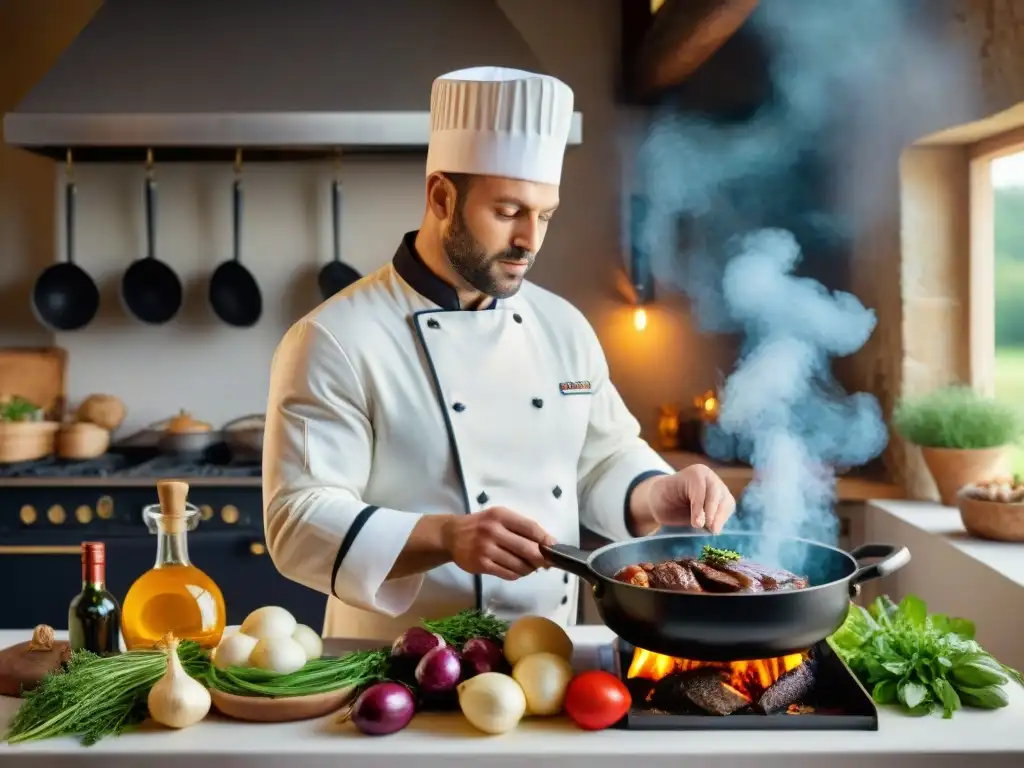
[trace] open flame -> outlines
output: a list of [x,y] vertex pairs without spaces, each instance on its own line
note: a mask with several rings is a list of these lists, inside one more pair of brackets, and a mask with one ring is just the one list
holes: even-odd
[[629,679],[638,677],[656,681],[676,672],[683,672],[704,668],[715,668],[727,672],[726,684],[751,701],[755,701],[787,672],[797,668],[808,659],[807,653],[798,653],[771,659],[730,662],[717,662],[695,661],[670,657],[637,648],[634,652],[627,675]]

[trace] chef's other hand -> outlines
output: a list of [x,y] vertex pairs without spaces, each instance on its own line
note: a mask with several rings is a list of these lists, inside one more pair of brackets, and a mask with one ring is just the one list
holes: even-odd
[[735,499],[721,478],[706,465],[692,465],[672,475],[654,478],[649,496],[653,518],[660,525],[689,525],[698,529],[702,528],[718,534],[735,511],[736,504]]
[[446,525],[444,533],[444,546],[450,553],[455,564],[468,573],[497,576],[510,582],[548,565],[540,551],[540,543],[551,545],[557,542],[536,522],[504,507],[492,507],[481,512],[454,518]]

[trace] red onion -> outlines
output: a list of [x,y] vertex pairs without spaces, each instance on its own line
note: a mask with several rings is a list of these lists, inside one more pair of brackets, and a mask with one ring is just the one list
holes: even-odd
[[367,688],[358,696],[349,714],[349,718],[362,733],[370,735],[385,735],[397,732],[407,726],[415,713],[415,702],[412,694],[406,686],[396,683],[384,682],[375,684]]
[[420,627],[412,627],[406,631],[394,641],[391,651],[391,657],[401,657],[411,660],[418,661],[426,654],[435,648],[446,646],[444,639],[439,635]]
[[476,637],[466,642],[462,649],[462,655],[464,675],[464,679],[487,672],[507,672],[507,663],[503,654],[501,647],[491,640],[483,637]]
[[416,682],[422,692],[429,694],[436,694],[453,690],[460,681],[461,675],[461,660],[457,651],[449,646],[439,646],[425,654],[416,667],[415,674]]

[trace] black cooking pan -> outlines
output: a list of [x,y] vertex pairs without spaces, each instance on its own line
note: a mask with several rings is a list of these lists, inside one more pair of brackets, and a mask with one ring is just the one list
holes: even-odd
[[251,272],[240,262],[241,244],[242,192],[240,179],[236,178],[233,185],[233,259],[219,265],[212,276],[209,288],[209,299],[216,314],[223,321],[235,327],[253,327],[258,321],[262,312],[262,300],[259,287]]
[[121,291],[122,300],[128,311],[147,324],[160,325],[172,320],[182,306],[183,292],[182,285],[176,273],[167,265],[155,257],[155,182],[152,175],[152,152],[147,160],[147,175],[145,185],[145,199],[147,250],[147,257],[135,261],[122,276]]
[[[696,660],[727,661],[773,658],[809,649],[841,626],[861,583],[889,575],[910,562],[910,552],[905,548],[870,543],[850,553],[803,539],[769,539],[776,544],[777,562],[762,562],[766,566],[782,568],[809,578],[810,587],[800,590],[751,593],[685,593],[635,586],[614,580],[613,575],[627,565],[699,557],[705,544],[743,554],[756,553],[768,537],[745,532],[715,535],[685,534],[662,535],[610,544],[589,553],[564,544],[541,548],[552,565],[590,582],[601,618],[610,629],[634,646],[665,655]],[[858,560],[881,558],[877,563],[862,566]]]
[[333,260],[322,268],[318,276],[318,285],[323,299],[326,300],[361,278],[360,274],[349,265],[341,261],[340,254],[341,184],[337,178],[332,182],[331,195],[332,234],[333,242]]
[[74,241],[76,185],[71,179],[71,158],[68,154],[68,180],[65,187],[65,215],[66,261],[50,266],[40,275],[35,284],[32,296],[33,307],[38,318],[50,328],[60,331],[71,331],[83,328],[93,320],[98,310],[100,299],[99,291],[93,279],[81,267],[74,263]]

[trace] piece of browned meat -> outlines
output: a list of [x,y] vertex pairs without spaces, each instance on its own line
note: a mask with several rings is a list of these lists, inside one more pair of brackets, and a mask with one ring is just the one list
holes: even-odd
[[705,591],[714,592],[738,592],[744,588],[744,584],[736,577],[706,563],[695,560],[690,560],[688,565]]
[[765,566],[758,563],[743,560],[729,565],[724,568],[731,569],[741,569],[745,572],[756,577],[763,586],[765,590],[774,591],[790,589],[802,589],[808,586],[807,579],[785,570]]
[[648,572],[640,565],[629,565],[619,570],[614,577],[618,581],[640,587],[651,587]]
[[642,563],[621,568],[614,576],[616,580],[636,586],[683,592],[744,593],[801,589],[808,587],[807,579],[781,569],[771,568],[745,560],[714,564],[691,558],[676,561],[667,561],[660,563]]
[[650,587],[674,591],[695,592],[703,591],[694,574],[691,570],[678,562],[670,561],[655,565],[649,575]]

